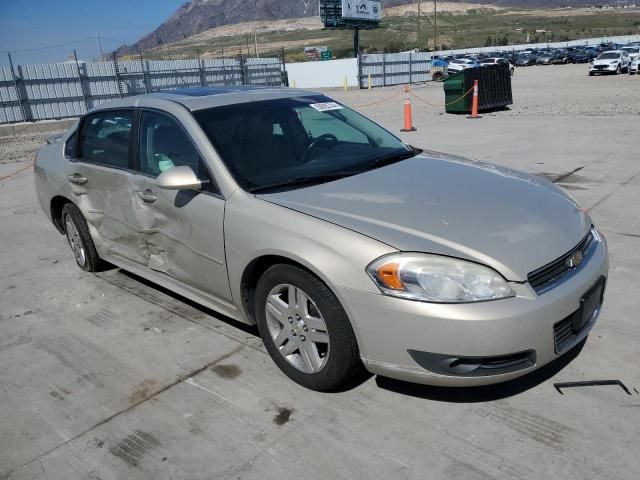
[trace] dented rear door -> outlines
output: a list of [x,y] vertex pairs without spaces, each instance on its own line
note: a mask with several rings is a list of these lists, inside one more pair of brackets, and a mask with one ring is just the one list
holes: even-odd
[[136,205],[133,203],[130,179],[133,174],[133,160],[132,153],[134,113],[132,109],[103,110],[87,116],[80,125],[79,133],[78,154],[67,166],[67,176],[77,203],[92,229],[97,244],[100,248],[102,254],[114,256],[145,265],[147,260],[140,256],[139,242],[141,237],[135,226]]

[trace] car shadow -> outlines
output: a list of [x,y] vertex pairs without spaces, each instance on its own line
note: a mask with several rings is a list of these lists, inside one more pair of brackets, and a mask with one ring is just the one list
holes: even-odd
[[[168,289],[135,274],[119,268],[118,273],[144,286],[170,297],[179,302],[227,324],[253,336],[259,337],[258,328],[254,325],[249,325],[226,316],[189,299],[178,294]],[[160,307],[175,313],[171,307],[163,303]],[[140,291],[134,291],[133,294],[144,298],[144,292]],[[180,312],[179,314],[184,317],[186,313]]]
[[562,356],[537,370],[518,378],[498,384],[474,387],[444,387],[415,384],[380,376],[376,377],[376,382],[379,388],[393,392],[428,400],[453,403],[474,403],[494,401],[520,394],[550,379],[563,369],[579,355],[586,342],[586,338]]
[[[499,384],[477,387],[445,387],[431,386],[411,383],[376,375],[375,382],[379,388],[401,394],[429,400],[454,403],[474,403],[492,401],[516,395],[536,386],[554,376],[576,358],[586,343],[585,338],[566,354],[541,368],[522,377]],[[240,322],[201,305],[172,291],[135,274],[111,265],[109,269],[118,270],[117,274],[174,299],[177,301],[255,337],[260,338],[257,327]],[[328,393],[340,393],[355,389],[374,376],[370,373],[362,369],[346,384],[340,388]],[[144,291],[127,289],[131,293],[144,298]],[[172,311],[174,310],[164,302],[160,307]],[[186,312],[182,311],[177,313],[184,316]]]
[[[243,323],[226,316],[199,304],[170,290],[128,271],[112,266],[112,270],[118,269],[113,274],[118,275],[122,275],[126,280],[130,280],[147,288],[170,297],[178,302],[175,305],[165,302],[158,303],[153,295],[146,299],[158,305],[160,307],[185,318],[189,314],[185,312],[183,304],[209,316],[210,316],[257,338],[261,338],[256,326]],[[370,379],[374,375],[363,369],[358,372],[344,385],[340,388],[326,393],[340,393],[355,389]],[[126,288],[127,291],[144,299],[145,295],[144,289],[136,288]],[[121,282],[116,282],[122,287]]]

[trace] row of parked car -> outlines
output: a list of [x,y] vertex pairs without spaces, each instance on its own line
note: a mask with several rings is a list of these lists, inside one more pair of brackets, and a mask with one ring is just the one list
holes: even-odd
[[624,45],[618,44],[603,44],[595,46],[556,48],[532,48],[520,51],[506,52],[488,52],[475,54],[440,57],[439,59],[447,63],[449,73],[456,73],[467,68],[496,63],[508,65],[512,75],[517,67],[523,67],[537,65],[547,65],[577,63],[590,63],[589,75],[594,75],[598,73],[612,73],[616,74],[627,72],[633,75],[638,72],[638,62],[640,58],[640,41]]

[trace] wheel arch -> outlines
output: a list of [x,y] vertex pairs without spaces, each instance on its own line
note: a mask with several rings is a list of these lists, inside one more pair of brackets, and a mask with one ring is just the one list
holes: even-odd
[[263,254],[250,261],[245,267],[242,274],[240,284],[241,305],[248,322],[252,324],[256,324],[255,313],[254,295],[257,284],[262,275],[272,266],[280,264],[292,265],[306,271],[320,280],[335,294],[335,290],[326,279],[312,268],[300,261],[284,255],[276,253],[270,254]]
[[68,203],[74,204],[71,200],[66,197],[59,195],[52,197],[50,204],[51,219],[53,223],[56,228],[61,234],[65,234],[62,218],[62,211],[64,206]]

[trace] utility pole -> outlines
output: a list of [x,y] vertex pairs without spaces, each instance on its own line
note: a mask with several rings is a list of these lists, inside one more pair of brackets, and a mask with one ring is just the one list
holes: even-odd
[[258,49],[257,35],[257,31],[254,31],[255,49],[255,57],[258,58],[259,58]]
[[438,50],[437,45],[437,0],[434,0],[434,51]]
[[421,4],[421,0],[417,0],[417,40],[416,45],[419,50],[420,40],[420,30]]
[[[255,50],[255,54],[256,58],[259,58],[258,54],[257,41],[257,25],[254,23],[254,33]],[[257,0],[254,4],[255,9],[254,12],[254,21],[255,22],[257,22],[258,18],[258,3]]]
[[103,60],[104,55],[101,43],[100,36],[98,35],[96,35],[96,38],[98,43],[100,54],[100,61],[104,61]]

